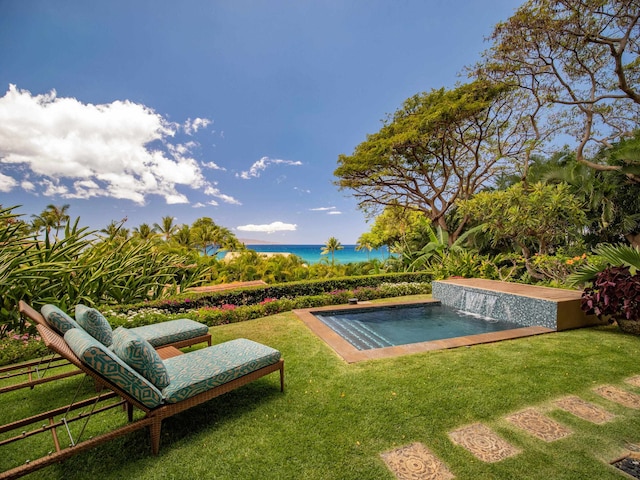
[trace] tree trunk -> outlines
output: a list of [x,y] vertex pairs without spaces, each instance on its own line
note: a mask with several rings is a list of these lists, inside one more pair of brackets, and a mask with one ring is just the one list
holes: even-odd
[[640,233],[629,233],[624,235],[625,237],[632,247],[636,248],[640,248]]

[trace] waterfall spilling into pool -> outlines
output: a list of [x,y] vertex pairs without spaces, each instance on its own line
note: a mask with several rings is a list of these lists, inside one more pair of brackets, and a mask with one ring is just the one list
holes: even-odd
[[493,311],[498,299],[496,295],[478,291],[471,291],[467,290],[463,291],[464,295],[464,301],[461,310],[465,313],[474,314],[479,316],[493,319]]
[[561,330],[595,324],[599,321],[593,316],[587,317],[580,308],[581,291],[569,290],[479,279],[465,279],[461,278],[432,282],[432,296],[445,305],[470,313],[493,318],[502,321],[512,322],[522,326],[540,326],[556,330]]

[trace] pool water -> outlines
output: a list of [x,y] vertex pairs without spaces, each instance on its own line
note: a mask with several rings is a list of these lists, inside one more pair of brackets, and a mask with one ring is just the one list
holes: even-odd
[[425,304],[394,306],[374,308],[313,312],[316,317],[359,350],[365,350],[473,335],[513,329],[523,327],[516,323],[501,321],[466,313],[456,309],[436,303]]

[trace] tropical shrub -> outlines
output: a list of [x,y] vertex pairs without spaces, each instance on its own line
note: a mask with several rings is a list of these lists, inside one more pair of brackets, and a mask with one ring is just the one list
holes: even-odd
[[78,226],[78,219],[72,224],[66,223],[63,237],[52,240],[46,234],[43,240],[36,238],[29,227],[12,212],[15,207],[0,210],[0,290],[2,294],[0,306],[0,337],[10,331],[24,332],[26,327],[19,315],[17,305],[20,300],[25,300],[37,308],[46,303],[53,303],[67,311],[78,303],[96,304],[127,303],[159,298],[176,285],[178,277],[185,287],[198,281],[201,269],[188,270],[185,266],[187,258],[159,252],[152,243],[120,238],[96,239],[93,232]]
[[589,258],[587,263],[579,267],[576,272],[571,275],[568,280],[571,285],[579,285],[593,280],[597,274],[603,271],[610,266],[625,266],[630,267],[631,274],[640,271],[640,247],[635,247],[621,244],[615,245],[607,244],[603,244],[594,249],[594,255]]
[[588,314],[595,314],[599,318],[611,322],[616,321],[621,330],[631,333],[640,334],[640,274],[631,274],[629,266],[610,267],[597,274],[592,287],[585,288],[581,301],[581,308]]

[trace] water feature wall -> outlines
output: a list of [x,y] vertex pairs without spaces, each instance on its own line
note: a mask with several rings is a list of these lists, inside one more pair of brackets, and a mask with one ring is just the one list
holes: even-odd
[[433,281],[433,298],[448,306],[471,313],[520,324],[524,326],[539,326],[559,330],[596,324],[600,322],[593,316],[587,316],[580,310],[580,300],[581,292],[577,291],[526,285],[479,279],[452,279],[441,281]]

